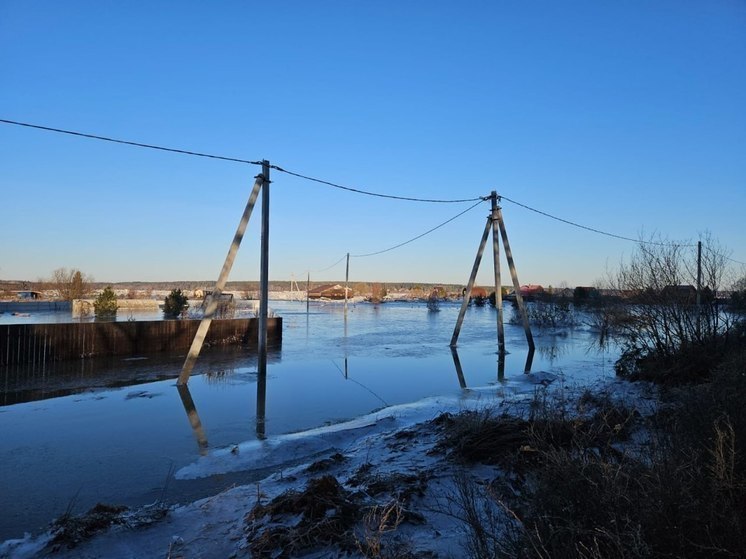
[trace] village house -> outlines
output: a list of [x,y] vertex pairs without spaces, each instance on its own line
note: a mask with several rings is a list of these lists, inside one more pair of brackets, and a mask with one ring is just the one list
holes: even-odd
[[308,291],[308,299],[326,299],[339,300],[345,298],[345,289],[347,289],[347,297],[350,298],[353,296],[353,291],[350,287],[346,288],[338,284],[326,284],[314,288]]

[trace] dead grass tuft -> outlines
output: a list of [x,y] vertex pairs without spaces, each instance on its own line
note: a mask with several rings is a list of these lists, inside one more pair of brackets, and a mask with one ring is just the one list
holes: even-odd
[[128,507],[110,505],[98,503],[83,515],[73,515],[68,512],[55,521],[52,526],[53,537],[50,543],[51,549],[58,549],[64,546],[69,549],[75,548],[81,543],[115,524],[124,524],[122,513],[126,512]]
[[290,557],[319,548],[336,546],[345,551],[352,551],[356,549],[356,543],[353,532],[354,527],[361,517],[359,503],[352,499],[349,491],[345,490],[333,476],[327,475],[310,481],[304,491],[289,491],[277,497],[265,505],[258,503],[246,517],[247,531],[247,542],[254,557]]
[[[466,442],[455,445],[455,456],[475,456],[490,462],[498,455],[501,471],[488,487],[457,479],[457,493],[452,499],[455,512],[466,528],[468,549],[473,557],[620,559],[656,557],[746,557],[746,460],[743,443],[746,438],[746,415],[741,412],[746,391],[746,360],[741,357],[715,372],[710,383],[670,390],[662,412],[645,419],[633,410],[614,404],[608,396],[585,393],[575,403],[537,399],[526,423],[508,422],[528,441],[511,454],[509,444],[480,443],[495,430],[495,419],[467,417],[451,432],[448,423],[459,423],[457,416],[445,423],[443,439],[447,445],[457,432]],[[622,445],[637,428],[646,429],[635,445]],[[486,432],[469,436],[463,433],[464,425],[484,427]],[[480,444],[467,455],[459,447],[464,444]],[[515,434],[512,449],[522,440]],[[577,413],[568,413],[570,403]],[[530,448],[531,460],[524,458]]]

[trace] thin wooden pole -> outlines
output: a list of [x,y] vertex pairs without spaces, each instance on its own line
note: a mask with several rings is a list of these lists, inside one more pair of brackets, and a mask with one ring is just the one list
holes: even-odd
[[491,215],[487,220],[487,222],[481,240],[464,296],[462,304],[450,344],[450,347],[456,347],[463,321],[469,302],[471,294],[483,253],[491,227]]
[[525,333],[529,348],[533,350],[535,346],[526,311],[522,296],[520,292],[520,286],[512,254],[501,210],[498,206],[497,213],[498,223],[500,230],[506,255],[516,296],[516,300],[521,315]]
[[345,288],[344,311],[345,315],[347,314],[348,298],[348,294],[349,272],[349,264],[350,256],[349,251],[346,256],[346,265]]
[[199,355],[213,317],[217,309],[219,300],[228,278],[231,269],[260,191],[265,182],[265,175],[261,174],[257,176],[247,204],[241,218],[213,292],[208,298],[205,313],[196,333],[176,385],[183,385],[188,383],[189,377]]
[[501,283],[501,275],[499,251],[499,236],[497,195],[496,191],[492,191],[491,196],[491,211],[493,250],[494,273],[495,289],[495,305],[497,312],[497,328],[498,352],[501,356],[505,354],[505,345]]
[[306,309],[308,315],[309,313],[309,302],[310,282],[310,273],[309,271],[307,275],[306,294]]
[[261,232],[260,255],[260,298],[258,338],[258,353],[261,359],[263,355],[266,364],[267,346],[268,298],[269,274],[269,231],[270,175],[269,161],[263,159],[262,164],[262,172],[265,178],[265,182],[262,189],[262,215]]

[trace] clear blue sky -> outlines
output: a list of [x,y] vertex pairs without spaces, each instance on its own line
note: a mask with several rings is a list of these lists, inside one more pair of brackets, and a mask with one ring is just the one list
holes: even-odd
[[[695,239],[706,229],[732,250],[732,257],[746,262],[746,2],[738,0],[469,2],[303,2],[101,2],[4,0],[0,4],[0,118],[248,159],[266,159],[287,169],[360,188],[414,197],[461,198],[488,194],[491,190],[564,218],[624,236],[659,232],[672,239]],[[204,279],[216,278],[256,174],[255,167],[170,154],[0,125],[0,279],[38,279],[63,266],[79,268],[101,281]],[[271,279],[285,279],[329,266],[344,254],[376,251],[409,239],[463,210],[466,205],[428,205],[368,198],[275,173],[271,190]],[[635,245],[569,227],[505,202],[503,209],[522,283],[587,285],[632,252]],[[486,204],[423,239],[387,254],[351,261],[351,280],[466,282],[488,211]],[[255,215],[230,279],[258,279],[258,211]],[[344,264],[311,276],[315,280],[342,280]],[[484,260],[478,281],[488,284],[491,259]]]

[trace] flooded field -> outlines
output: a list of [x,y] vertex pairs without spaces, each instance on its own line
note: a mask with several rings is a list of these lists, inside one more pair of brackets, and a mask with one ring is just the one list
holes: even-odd
[[[307,316],[304,303],[272,301],[270,305],[284,320],[283,344],[269,355],[266,400],[258,402],[265,415],[263,424],[257,421],[257,379],[256,356],[241,348],[206,350],[185,392],[174,385],[185,356],[176,354],[119,359],[78,361],[48,365],[45,369],[0,368],[0,475],[3,481],[0,497],[0,540],[40,531],[54,518],[68,511],[79,513],[99,502],[135,506],[163,500],[169,503],[190,501],[236,484],[261,479],[267,472],[252,471],[193,480],[175,480],[172,474],[210,450],[257,439],[259,431],[270,440],[274,436],[347,420],[391,405],[404,404],[437,395],[454,395],[478,386],[503,393],[533,391],[536,378],[524,376],[528,351],[522,328],[506,324],[507,355],[503,372],[499,370],[496,352],[495,311],[490,307],[468,309],[456,355],[448,347],[458,311],[457,304],[442,303],[440,312],[429,313],[424,303],[358,304],[350,307],[345,321],[341,303],[313,304]],[[595,334],[585,325],[560,332],[534,332],[537,346],[530,370],[560,375],[566,382],[581,384],[612,374],[616,353],[600,352],[592,346]]]

